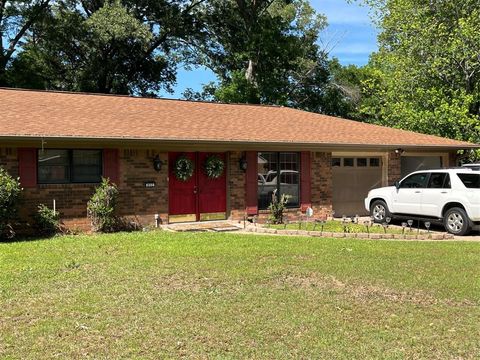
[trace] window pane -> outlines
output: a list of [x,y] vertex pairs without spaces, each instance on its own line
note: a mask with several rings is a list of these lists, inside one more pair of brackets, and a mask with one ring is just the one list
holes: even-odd
[[63,150],[48,149],[46,150],[38,150],[38,183],[68,183],[70,179],[69,155],[68,150]]
[[357,167],[366,167],[367,165],[367,158],[357,158]]
[[480,175],[476,174],[457,174],[460,179],[465,186],[465,187],[470,188],[480,188]]
[[287,206],[294,207],[299,206],[299,171],[300,167],[299,161],[299,157],[298,153],[280,153],[280,194],[284,194],[289,196],[289,198]]
[[417,173],[419,174],[414,174],[408,177],[404,180],[401,182],[400,187],[403,188],[426,188],[427,183],[428,173]]
[[370,167],[379,167],[380,165],[380,158],[370,158]]
[[353,167],[354,165],[354,158],[344,158],[343,163],[344,167]]
[[272,195],[277,192],[277,169],[278,165],[277,160],[277,153],[269,152],[259,152],[258,155],[258,205],[259,209],[267,209],[272,199]]
[[332,158],[332,167],[340,167],[341,165],[341,158]]
[[448,175],[447,173],[431,173],[428,187],[431,188],[444,188],[451,187],[446,182]]
[[73,167],[72,170],[73,182],[83,182],[87,183],[92,182],[100,182],[102,174],[102,165],[101,150],[73,150],[72,157],[72,163]]

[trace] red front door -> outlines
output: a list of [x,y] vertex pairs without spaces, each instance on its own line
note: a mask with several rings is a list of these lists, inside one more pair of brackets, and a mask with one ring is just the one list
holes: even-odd
[[[176,222],[224,219],[226,218],[226,165],[222,174],[219,178],[213,179],[207,176],[203,168],[206,160],[208,156],[214,154],[222,159],[225,165],[226,163],[226,157],[224,153],[169,153],[169,222]],[[186,181],[177,179],[174,172],[174,166],[179,156],[186,156],[194,163],[194,171],[192,177]]]

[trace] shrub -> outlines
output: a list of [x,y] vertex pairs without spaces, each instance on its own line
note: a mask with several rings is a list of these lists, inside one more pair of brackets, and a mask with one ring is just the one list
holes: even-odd
[[16,213],[18,201],[22,190],[18,178],[16,179],[9,175],[6,170],[0,167],[0,239],[5,238],[10,238],[14,236],[14,232],[10,222],[14,217]]
[[283,213],[290,197],[289,195],[282,194],[279,201],[276,194],[272,194],[272,201],[269,206],[270,214],[270,221],[271,221],[275,224],[279,224],[283,223]]
[[118,195],[118,190],[115,184],[111,183],[108,179],[103,178],[101,184],[96,188],[95,192],[87,204],[87,215],[91,220],[93,231],[100,232],[113,232],[116,230],[117,220],[115,212],[116,212],[117,199]]
[[52,235],[57,233],[61,231],[59,217],[59,212],[49,208],[43,204],[39,204],[37,212],[35,215],[35,221],[36,227],[39,233],[43,235]]

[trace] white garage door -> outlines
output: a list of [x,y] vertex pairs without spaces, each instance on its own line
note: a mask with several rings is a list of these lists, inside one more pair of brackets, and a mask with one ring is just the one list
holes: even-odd
[[335,212],[335,217],[360,215],[364,215],[368,214],[364,207],[364,199],[370,190],[382,186],[382,157],[332,157],[333,186],[333,209]]

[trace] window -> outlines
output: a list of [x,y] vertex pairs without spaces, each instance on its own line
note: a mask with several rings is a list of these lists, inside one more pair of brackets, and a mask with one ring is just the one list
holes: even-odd
[[357,167],[367,167],[367,158],[357,158]]
[[95,183],[101,181],[102,171],[102,154],[101,150],[67,150],[47,149],[45,150],[38,150],[38,182],[41,184],[84,183]]
[[353,167],[354,165],[354,158],[344,158],[343,163],[344,167]]
[[258,177],[265,179],[263,182],[259,181],[258,186],[258,203],[259,209],[267,209],[272,200],[272,196],[275,195],[279,197],[283,194],[289,195],[288,207],[299,207],[300,161],[300,157],[298,153],[262,152],[258,154]]
[[428,176],[428,173],[418,173],[410,176],[403,180],[400,185],[400,188],[426,188]]
[[480,188],[480,175],[478,174],[465,174],[459,173],[461,174],[457,174],[460,179],[465,186],[465,187],[470,188]]
[[379,167],[380,165],[380,158],[370,158],[369,161],[370,163],[370,167]]
[[428,187],[429,188],[438,188],[436,189],[450,188],[450,182],[449,175],[446,173],[431,173],[429,182]]
[[332,158],[332,167],[340,167],[341,165],[341,158]]

